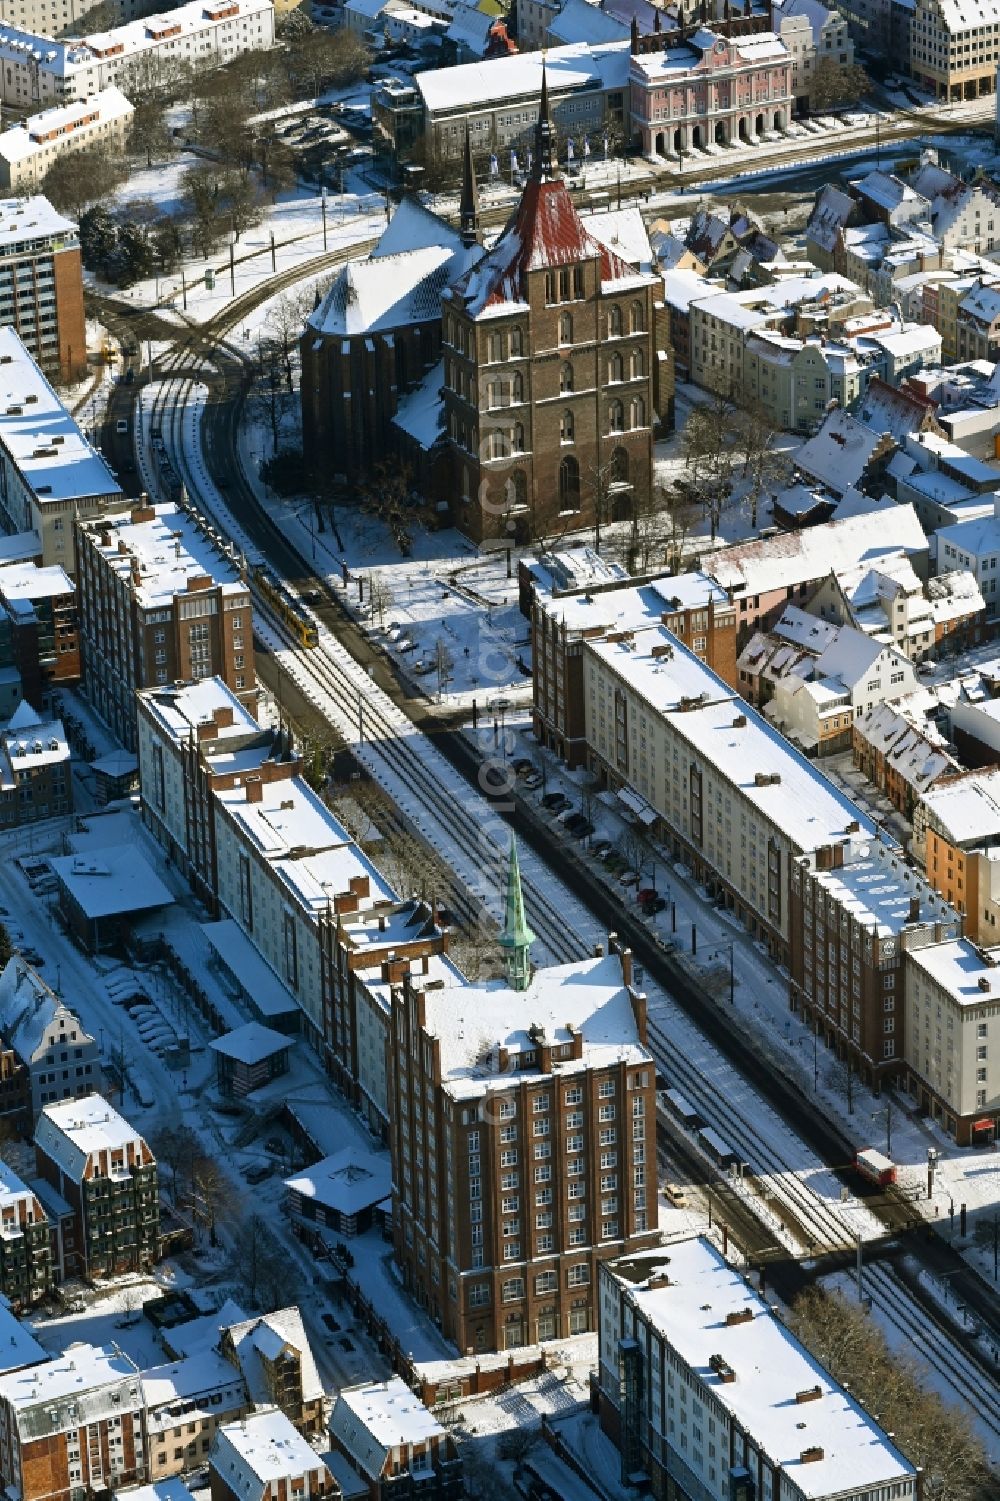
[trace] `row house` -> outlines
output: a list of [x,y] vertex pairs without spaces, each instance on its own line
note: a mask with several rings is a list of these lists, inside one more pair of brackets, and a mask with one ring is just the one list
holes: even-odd
[[86,1096],[103,1089],[103,1072],[97,1039],[87,1032],[75,1014],[20,955],[11,958],[0,975],[0,1031],[26,1079],[24,1110],[17,1125],[28,1135],[44,1106],[51,1103]]
[[626,629],[666,626],[727,681],[735,683],[736,645],[736,613],[726,593],[707,574],[691,573],[651,579],[645,583],[615,580],[601,589],[589,584],[572,591],[550,585],[545,556],[533,569],[536,579],[532,594],[533,727],[537,740],[552,749],[572,768],[586,760],[585,715],[582,642]]
[[918,872],[908,865],[899,850],[882,842],[845,839],[815,850],[793,861],[790,884],[790,1004],[822,1038],[876,1094],[883,1084],[902,1083],[907,1056],[903,964],[904,952],[917,932],[936,944],[962,936],[962,918]]
[[50,1294],[54,1282],[48,1218],[36,1191],[20,1179],[6,1163],[0,1162],[0,1293],[15,1311],[30,1308]]
[[997,59],[1000,55],[1000,9],[995,0],[986,0],[967,14],[958,0],[916,0],[911,26],[910,71],[915,80],[929,90],[937,99],[949,101],[973,100],[996,93]]
[[219,915],[234,922],[290,998],[302,1034],[321,1055],[330,1074],[384,1134],[386,1002],[370,992],[398,976],[398,966],[423,968],[446,950],[447,940],[426,902],[416,899],[400,900],[301,775],[301,761],[285,732],[263,731],[233,690],[217,678],[137,694],[138,746],[144,820],[199,895]]
[[70,1501],[82,1494],[100,1494],[149,1480],[149,1464],[145,1433],[145,1401],[140,1374],[134,1362],[119,1349],[78,1343],[58,1358],[0,1377],[0,1477],[6,1490],[28,1501]]
[[227,1360],[211,1351],[203,1351],[194,1356],[147,1369],[142,1372],[150,1481],[155,1482],[199,1468],[206,1463],[215,1436],[220,1426],[240,1418],[248,1411],[249,1405],[243,1379]]
[[436,1417],[397,1375],[387,1380],[340,1389],[330,1419],[330,1436],[336,1453],[344,1457],[367,1487],[369,1501],[386,1501],[401,1494],[417,1494],[439,1501],[459,1501],[464,1494],[463,1469],[453,1437],[443,1428]]
[[[933,943],[925,932],[904,953],[907,1045],[906,1088],[916,1107],[941,1125],[959,1146],[988,1146],[995,1144],[1000,1126],[1000,972],[996,948],[985,950],[966,938]],[[990,941],[997,942],[995,930]]]
[[[13,326],[0,326],[0,523],[7,532],[36,534],[40,544],[40,560],[45,566],[58,565],[70,576],[75,575],[74,526],[78,517],[101,515],[123,503],[123,493],[103,456],[95,450],[46,377],[45,343],[33,357]],[[11,300],[5,299],[2,241],[5,228],[11,236],[34,233],[32,219],[16,216],[12,226],[4,224],[0,203],[0,319],[11,319]],[[80,354],[74,350],[69,361],[75,371],[86,367],[82,322],[82,285]],[[45,199],[28,199],[27,205],[42,205],[41,225],[53,212]],[[62,245],[62,231],[52,226],[53,256]],[[9,274],[11,282],[25,280],[19,263],[15,261]],[[41,290],[32,294],[32,308],[42,301]]]
[[202,520],[189,510],[170,504],[133,506],[128,512],[78,522],[76,546],[81,647],[87,691],[96,708],[127,750],[136,750],[135,693],[141,689],[180,680],[198,680],[219,675],[253,711],[256,701],[251,595],[237,563],[222,551]]
[[115,1109],[98,1094],[44,1106],[34,1133],[38,1173],[67,1202],[74,1216],[76,1253],[64,1274],[91,1279],[147,1270],[160,1259],[157,1164],[145,1141]]
[[240,1371],[251,1400],[256,1407],[276,1406],[305,1437],[315,1436],[323,1429],[324,1389],[298,1307],[293,1305],[229,1325],[222,1332],[218,1346],[220,1354]]
[[902,706],[885,702],[874,705],[854,720],[852,744],[852,762],[907,820],[911,820],[918,800],[942,779],[960,772],[961,768],[944,744],[940,735],[929,722],[918,724],[908,717]]
[[224,1424],[218,1430],[209,1458],[209,1484],[212,1501],[329,1501],[339,1501],[340,1489],[326,1463],[278,1409],[269,1409],[251,1414],[240,1421]]
[[942,777],[923,792],[913,808],[913,835],[910,849],[932,886],[963,915],[966,935],[973,942],[987,944],[1000,943],[1000,770],[995,765]]
[[621,1452],[622,1483],[647,1486],[653,1497],[698,1496],[703,1501],[745,1501],[772,1496],[791,1501],[858,1501],[863,1497],[919,1501],[920,1477],[890,1436],[847,1390],[841,1387],[784,1325],[778,1314],[707,1237],[692,1237],[656,1251],[601,1266],[597,1392],[601,1424]]

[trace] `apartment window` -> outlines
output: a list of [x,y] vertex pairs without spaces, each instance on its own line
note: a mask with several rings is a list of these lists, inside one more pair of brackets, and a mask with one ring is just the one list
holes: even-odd
[[574,1087],[565,1091],[564,1102],[566,1106],[570,1106],[582,1103],[582,1089],[579,1087]]
[[567,1286],[572,1287],[577,1287],[589,1284],[590,1278],[589,1266],[585,1263],[581,1263],[567,1268]]
[[616,1092],[615,1080],[605,1079],[599,1083],[598,1094],[599,1098],[606,1098],[613,1097]]
[[524,1279],[520,1277],[506,1279],[502,1284],[502,1302],[507,1303],[524,1299]]

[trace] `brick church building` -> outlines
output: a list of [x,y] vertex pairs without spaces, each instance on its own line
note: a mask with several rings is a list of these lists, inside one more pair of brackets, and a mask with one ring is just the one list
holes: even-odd
[[[544,76],[531,170],[517,208],[491,249],[482,250],[471,150],[466,146],[460,234],[441,222],[436,253],[426,241],[432,234],[428,211],[403,204],[390,225],[392,256],[377,248],[369,260],[345,269],[311,319],[303,338],[303,411],[307,463],[355,480],[394,447],[428,499],[448,504],[452,522],[476,542],[492,538],[530,539],[628,517],[651,490],[659,365],[654,329],[661,283],[643,258],[618,241],[621,215],[581,217],[555,164],[555,139]],[[350,290],[370,276],[378,327],[360,317]],[[401,214],[425,241],[404,251],[396,226]],[[401,351],[407,350],[409,380],[404,384]]]

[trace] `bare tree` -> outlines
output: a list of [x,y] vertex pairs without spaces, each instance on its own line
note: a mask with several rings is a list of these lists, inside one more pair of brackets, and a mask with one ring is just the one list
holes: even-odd
[[443,637],[439,637],[436,644],[434,665],[437,678],[437,687],[438,699],[440,700],[454,673],[455,661],[449,646]]
[[384,625],[386,613],[391,609],[394,602],[393,590],[384,570],[372,570],[367,575],[367,587],[369,603],[373,617],[381,629]]
[[157,1161],[167,1167],[171,1176],[170,1194],[172,1202],[176,1208],[185,1186],[190,1181],[191,1171],[198,1145],[195,1133],[186,1125],[163,1127],[157,1132],[153,1141],[153,1148]]
[[192,1170],[192,1207],[194,1222],[208,1231],[211,1247],[218,1244],[216,1229],[218,1208],[224,1202],[227,1185],[224,1173],[215,1159],[205,1155],[199,1155],[194,1160]]
[[891,1355],[882,1334],[861,1305],[814,1287],[799,1295],[793,1305],[790,1322],[794,1331],[824,1365],[874,1413],[912,1463],[924,1470],[924,1494],[938,1501],[987,1501],[995,1492],[985,1454],[966,1413],[927,1389],[913,1362]]

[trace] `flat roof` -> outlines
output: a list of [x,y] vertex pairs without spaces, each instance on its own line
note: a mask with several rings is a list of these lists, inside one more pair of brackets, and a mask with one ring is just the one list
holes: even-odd
[[102,456],[92,447],[11,326],[0,328],[0,442],[40,504],[101,497],[117,501],[123,493]]
[[[136,568],[135,595],[141,605],[150,607],[169,602],[190,589],[192,579],[206,576],[223,587],[223,592],[246,594],[249,609],[249,591],[235,562],[223,554],[206,531],[191,513],[171,502],[150,507],[154,514],[150,519],[132,520],[132,511],[108,515],[87,523],[85,528],[108,567],[124,578],[131,578]],[[104,536],[109,537],[106,545],[100,540]]]
[[[41,195],[33,195],[28,197],[0,199],[0,256],[30,245],[34,241],[65,238],[75,244],[78,226],[56,210],[47,198]],[[0,35],[8,29],[0,23]]]
[[134,1380],[137,1398],[140,1394],[140,1380],[137,1365],[116,1346],[101,1347],[78,1342],[57,1357],[0,1378],[0,1397],[8,1402],[15,1410],[48,1403],[98,1387]]
[[544,61],[549,94],[557,100],[566,91],[628,86],[630,42],[625,39],[594,46],[586,42],[550,48],[546,52],[530,51],[506,57],[417,73],[414,82],[430,115],[486,107],[498,103],[513,103],[523,99],[537,99],[540,95]]
[[[916,1472],[883,1430],[791,1333],[741,1275],[708,1240],[695,1238],[611,1264],[633,1305],[663,1337],[716,1401],[805,1497],[826,1498],[914,1477]],[[735,1374],[733,1381],[723,1381],[711,1362],[717,1356]],[[810,1393],[820,1389],[812,1400],[796,1401],[797,1392]],[[805,1453],[818,1448],[819,1456],[807,1461]]]
[[[870,843],[854,844],[845,851],[845,863],[831,870],[813,870],[813,880],[825,890],[835,903],[879,937],[893,936],[912,923],[941,922],[960,932],[961,920],[954,910],[919,873],[909,866],[897,851],[877,840]],[[916,903],[916,916],[910,916]]]
[[1000,993],[1000,950],[983,950],[963,938],[907,949],[908,960],[922,971],[961,1006],[988,1005],[995,1006]]
[[92,919],[144,911],[172,904],[175,899],[149,862],[134,845],[115,845],[87,854],[72,854],[54,859],[49,863],[60,883],[87,918]]
[[[742,698],[677,639],[666,627],[641,633],[633,649],[626,641],[585,641],[583,651],[597,656],[617,678],[627,683],[659,716],[668,717],[674,730],[754,805],[803,852],[843,838],[849,824],[857,822],[859,833],[874,839],[876,830],[872,820]],[[781,780],[757,785],[756,776],[775,777]],[[670,648],[669,654],[653,656],[652,648]]]
[[297,1015],[301,1009],[295,998],[265,960],[247,935],[233,919],[223,919],[218,921],[201,924],[201,930],[224,966],[235,978],[257,1012],[271,1017]]

